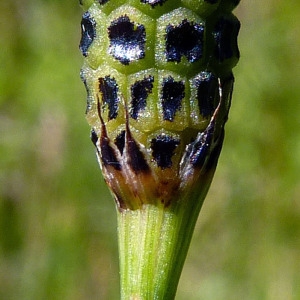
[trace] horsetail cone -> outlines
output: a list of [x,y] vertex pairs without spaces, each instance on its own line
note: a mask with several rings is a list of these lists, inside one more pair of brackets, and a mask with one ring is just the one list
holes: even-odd
[[214,174],[224,137],[224,126],[228,117],[234,81],[232,70],[239,58],[237,39],[240,23],[231,12],[240,0],[82,0],[81,4],[85,11],[81,22],[82,34],[80,49],[86,60],[80,74],[87,91],[87,119],[92,128],[91,138],[96,148],[99,162],[106,182],[113,193],[118,210],[121,278],[121,294],[124,299],[173,299],[177,284],[196,220]]

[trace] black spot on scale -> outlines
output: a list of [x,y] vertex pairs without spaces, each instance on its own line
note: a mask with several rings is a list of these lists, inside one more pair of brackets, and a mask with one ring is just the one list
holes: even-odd
[[161,96],[163,113],[163,118],[164,120],[173,121],[176,111],[181,109],[182,103],[182,99],[184,98],[185,94],[185,89],[184,82],[182,81],[175,81],[170,75],[169,77],[164,79],[162,85],[162,92]]
[[108,118],[109,120],[114,119],[117,117],[118,113],[118,105],[119,101],[117,91],[118,93],[118,86],[115,79],[110,77],[111,76],[105,76],[107,77],[97,79],[99,80],[99,89],[102,94],[102,102],[108,106]]
[[88,54],[88,49],[96,36],[96,24],[95,20],[91,17],[89,12],[87,12],[83,14],[83,15],[81,23],[81,38],[79,46],[79,48],[82,53],[82,55],[86,57]]
[[110,0],[98,0],[98,3],[101,5],[103,5],[109,1]]
[[240,24],[238,20],[227,19],[223,17],[221,17],[215,26],[214,32],[215,46],[215,55],[217,59],[221,62],[232,57],[235,53],[239,57],[239,53],[237,45],[237,36],[240,28]]
[[168,1],[166,0],[140,0],[141,3],[143,3],[151,5],[152,9],[153,8],[158,5],[162,6],[164,2]]
[[111,22],[111,24],[108,28],[108,34],[110,41],[109,49],[108,51],[112,56],[123,64],[126,65],[133,61],[144,58],[145,54],[146,31],[144,26],[140,24],[134,24],[134,22],[131,22],[128,16],[124,15],[115,20]]
[[180,141],[179,139],[176,139],[171,136],[165,135],[158,135],[156,138],[152,139],[151,143],[152,155],[158,166],[163,169],[168,168],[172,166],[172,157],[177,146],[179,145]]
[[219,93],[219,87],[217,78],[211,73],[209,72],[202,72],[194,79],[194,83],[196,87],[197,91],[197,97],[200,114],[204,117],[207,117],[212,115],[215,109],[216,97]]
[[152,92],[154,77],[149,75],[146,79],[146,76],[143,80],[137,81],[131,86],[131,106],[130,115],[133,119],[137,119],[138,117],[138,113],[142,110],[144,110],[147,104],[147,100],[148,94]]
[[203,1],[211,4],[214,4],[218,2],[218,0],[205,0]]
[[177,26],[169,25],[166,28],[166,57],[167,61],[180,62],[182,56],[186,56],[187,60],[190,62],[194,62],[198,60],[202,57],[203,51],[203,40],[204,26],[196,23],[190,22],[185,19]]

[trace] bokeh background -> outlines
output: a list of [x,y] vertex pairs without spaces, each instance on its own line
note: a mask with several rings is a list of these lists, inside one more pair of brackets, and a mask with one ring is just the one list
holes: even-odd
[[[83,60],[78,49],[82,11],[76,1],[16,0],[2,2],[0,13],[0,251],[0,299],[46,300],[119,299],[119,288],[115,205],[103,182],[89,137],[89,127],[85,119],[85,89],[79,78],[79,70]],[[214,181],[200,215],[179,286],[176,299],[201,300],[293,300],[300,299],[300,48],[300,0],[243,0],[235,12],[242,24],[239,40],[241,59],[235,70],[236,83],[224,147]]]

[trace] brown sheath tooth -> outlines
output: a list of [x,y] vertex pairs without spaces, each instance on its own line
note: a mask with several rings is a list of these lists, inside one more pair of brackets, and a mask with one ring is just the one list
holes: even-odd
[[122,157],[125,145],[125,130],[122,130],[117,136],[114,141],[115,144],[119,150]]
[[[206,172],[211,161],[218,161],[218,156],[211,159],[212,154],[219,156],[223,140],[223,132],[224,130],[223,125],[220,132],[217,129],[216,122],[221,106],[223,102],[222,100],[223,96],[222,95],[221,81],[222,80],[218,79],[219,89],[219,103],[213,114],[207,127],[202,133],[198,133],[196,140],[188,145],[185,153],[181,160],[180,175],[182,182],[181,186],[185,185],[189,182],[189,178],[193,178],[193,174],[198,171],[202,172]],[[220,149],[218,151],[214,149]]]
[[115,150],[110,144],[110,140],[107,134],[106,126],[105,125],[103,119],[101,115],[100,106],[100,101],[98,95],[97,98],[97,104],[98,114],[101,124],[100,148],[100,158],[104,166],[104,167],[111,166],[115,169],[119,171],[122,169],[121,165],[118,159],[117,158],[117,154]]
[[100,139],[101,159],[102,162],[105,167],[110,166],[119,171],[122,169],[121,165],[117,158],[117,156],[114,149],[109,145],[110,142],[108,138],[107,137],[102,135]]
[[132,136],[129,126],[128,115],[127,107],[126,109],[126,122],[125,143],[125,151],[127,156],[129,166],[131,167],[132,171],[136,174],[143,172],[144,173],[150,173],[150,168],[144,156],[144,155],[139,146]]
[[209,155],[208,154],[210,150],[212,142],[212,140],[215,128],[215,120],[212,120],[204,132],[200,134],[197,138],[191,145],[192,146],[190,151],[189,152],[189,164],[190,164],[195,168],[202,168],[206,160]]
[[99,139],[96,133],[94,127],[91,131],[91,135],[90,137],[92,142],[96,148],[97,150],[97,152],[99,152],[98,145],[97,143]]

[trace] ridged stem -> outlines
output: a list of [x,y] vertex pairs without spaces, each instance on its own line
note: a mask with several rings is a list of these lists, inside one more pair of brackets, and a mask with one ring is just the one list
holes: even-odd
[[[174,299],[181,272],[187,253],[199,212],[203,201],[187,201],[187,199],[182,199],[168,207],[161,205],[144,205],[141,209],[118,211],[118,218],[119,250],[120,260],[121,294],[121,300],[170,300]],[[205,192],[201,199],[204,199]]]

